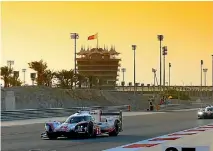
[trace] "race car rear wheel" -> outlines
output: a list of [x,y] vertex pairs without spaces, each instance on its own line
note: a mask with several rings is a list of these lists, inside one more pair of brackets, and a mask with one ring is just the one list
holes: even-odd
[[117,136],[119,133],[119,128],[118,121],[115,121],[114,127],[115,126],[114,130],[111,132],[109,132],[109,136]]

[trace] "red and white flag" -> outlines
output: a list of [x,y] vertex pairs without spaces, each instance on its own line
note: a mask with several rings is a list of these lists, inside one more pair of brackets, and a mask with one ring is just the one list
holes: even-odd
[[94,34],[96,35],[92,35],[88,37],[88,40],[91,40],[98,39],[98,33]]

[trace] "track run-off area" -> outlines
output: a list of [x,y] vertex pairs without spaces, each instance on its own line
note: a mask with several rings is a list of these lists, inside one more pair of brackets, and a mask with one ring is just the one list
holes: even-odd
[[124,116],[123,123],[123,130],[117,137],[113,137],[103,136],[92,139],[66,139],[64,138],[56,140],[41,139],[40,135],[44,129],[44,123],[39,123],[14,126],[16,125],[5,127],[3,123],[1,128],[2,136],[2,151],[28,151],[36,149],[42,151],[99,151],[131,143],[155,137],[195,127],[208,124],[213,122],[213,120],[209,119],[201,120],[197,119],[197,111],[180,111],[178,112],[169,112],[150,114],[144,114],[136,115]]

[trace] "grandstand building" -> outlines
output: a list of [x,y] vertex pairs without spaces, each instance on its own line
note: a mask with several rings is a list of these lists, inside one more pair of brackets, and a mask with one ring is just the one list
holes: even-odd
[[77,72],[81,75],[88,78],[88,82],[92,78],[93,79],[92,86],[100,87],[102,89],[108,89],[115,88],[118,75],[119,68],[120,66],[119,62],[122,60],[116,57],[121,53],[116,52],[115,48],[111,47],[109,51],[106,47],[102,48],[96,48],[86,49],[82,47],[80,51],[80,52],[77,53],[78,57],[76,58],[77,64]]

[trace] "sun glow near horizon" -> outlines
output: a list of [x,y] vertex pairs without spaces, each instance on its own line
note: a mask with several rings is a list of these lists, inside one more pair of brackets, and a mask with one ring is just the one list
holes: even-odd
[[[166,72],[168,78],[168,64],[170,61],[172,65],[171,72],[171,84],[182,84],[181,80],[186,84],[200,85],[200,60],[204,59],[204,67],[209,69],[207,73],[207,84],[211,85],[211,54],[213,54],[213,2],[1,2],[2,22],[2,58],[1,65],[6,65],[6,60],[15,60],[14,68],[21,71],[22,68],[28,68],[27,62],[42,59],[48,63],[49,68],[56,70],[63,69],[69,69],[74,67],[74,42],[69,38],[71,32],[78,32],[80,37],[77,42],[77,49],[79,52],[81,45],[93,47],[96,47],[96,41],[87,41],[87,37],[99,32],[99,43],[102,48],[105,45],[115,45],[117,51],[121,53],[122,63],[122,67],[125,67],[127,71],[125,76],[127,81],[133,81],[133,53],[131,49],[132,44],[137,44],[136,55],[136,81],[142,83],[153,83],[153,75],[151,69],[156,67],[159,76],[159,43],[157,39],[157,34],[164,34],[164,38],[163,45],[168,45],[168,55],[166,58],[167,67]],[[28,69],[27,74],[27,82],[30,83],[29,75],[32,70]]]

